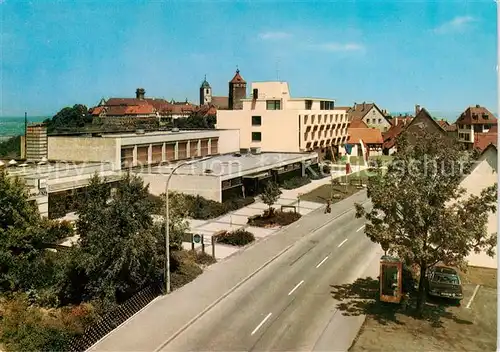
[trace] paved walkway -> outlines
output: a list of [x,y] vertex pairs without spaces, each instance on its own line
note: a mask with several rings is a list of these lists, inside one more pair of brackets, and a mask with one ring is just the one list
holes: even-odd
[[[249,226],[247,223],[249,217],[264,213],[262,212],[269,207],[257,198],[256,202],[235,211],[230,212],[218,218],[207,220],[201,220],[189,219],[190,232],[204,236],[205,250],[208,254],[212,253],[211,244],[211,238],[217,231],[232,231],[240,229],[244,229],[254,234],[257,240],[265,238],[275,233],[281,229],[280,227],[272,228],[265,228]],[[298,200],[299,195],[307,193],[323,185],[330,183],[331,179],[340,177],[345,175],[345,171],[332,171],[332,178],[327,177],[319,180],[312,180],[310,183],[292,190],[286,190],[282,189],[282,193],[279,199],[273,207],[276,209],[280,209],[282,205],[292,205],[297,206],[297,211],[304,216],[324,206],[325,204],[301,200],[299,205]],[[217,244],[215,248],[215,257],[219,260],[227,257],[239,251],[238,247],[220,244]],[[356,165],[351,172],[357,172],[362,170],[366,167]],[[185,249],[191,249],[192,244],[186,241],[183,245]],[[197,244],[194,248],[201,250],[201,244]]]

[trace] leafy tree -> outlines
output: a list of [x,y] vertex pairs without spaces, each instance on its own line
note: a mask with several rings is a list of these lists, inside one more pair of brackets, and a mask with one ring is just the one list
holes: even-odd
[[264,203],[264,204],[268,205],[269,208],[268,211],[271,216],[273,213],[273,209],[275,209],[271,207],[276,203],[282,193],[277,184],[271,181],[267,183],[261,195],[261,198]]
[[84,127],[87,123],[88,124],[92,122],[92,117],[89,113],[88,108],[84,105],[80,104],[76,104],[72,107],[66,107],[62,109],[55,115],[51,118],[44,121],[47,125],[47,129],[48,133],[51,133],[66,130],[73,130]]
[[[79,254],[82,263],[80,267],[75,264],[70,272],[73,276],[84,267],[87,283],[81,295],[86,295],[85,299],[96,298],[118,303],[137,291],[142,286],[156,280],[162,267],[158,253],[158,227],[154,226],[151,215],[155,206],[148,196],[148,186],[144,186],[141,178],[128,174],[118,185],[115,194],[109,200],[108,185],[94,177],[90,185],[85,203],[78,211],[77,229],[81,236],[81,250]],[[74,288],[66,286],[65,291],[75,292]]]
[[174,120],[174,127],[182,128],[203,129],[214,129],[216,122],[216,115],[211,115],[205,116],[200,113],[195,112],[186,118],[179,118]]
[[496,201],[497,185],[485,189],[480,196],[472,196],[466,197],[460,185],[463,175],[469,173],[474,161],[469,152],[461,150],[455,142],[438,135],[424,135],[420,133],[415,135],[415,141],[411,145],[403,136],[398,142],[398,152],[384,175],[379,168],[369,180],[368,193],[374,208],[367,213],[360,204],[356,204],[357,217],[365,217],[367,221],[365,233],[373,242],[381,244],[383,248],[398,256],[408,264],[416,264],[420,269],[419,287],[417,301],[417,312],[421,315],[425,302],[425,280],[427,269],[438,263],[462,267],[468,254],[472,251],[486,250],[489,255],[493,255],[493,249],[496,244],[496,234],[487,234],[486,228],[488,213],[496,210]]
[[15,136],[1,142],[0,143],[0,157],[9,158],[18,158],[20,155],[21,141],[21,137],[19,136]]

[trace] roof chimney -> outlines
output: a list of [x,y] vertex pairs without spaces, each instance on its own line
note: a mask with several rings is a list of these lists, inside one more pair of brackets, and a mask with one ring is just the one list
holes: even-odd
[[144,99],[145,95],[145,89],[143,88],[137,88],[136,91],[136,98],[142,100]]
[[476,108],[480,108],[480,105],[478,104],[476,104]]
[[354,101],[354,109],[356,109],[357,105],[356,101],[355,103]]
[[365,106],[365,102],[363,102],[363,106],[362,104],[363,108],[362,109],[364,112]]
[[421,109],[420,105],[416,104],[418,105],[415,105],[415,116],[419,114],[418,113],[422,110]]

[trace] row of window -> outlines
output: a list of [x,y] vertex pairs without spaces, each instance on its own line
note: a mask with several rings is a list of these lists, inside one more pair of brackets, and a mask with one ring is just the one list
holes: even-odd
[[[314,140],[318,138],[336,137],[340,137],[346,135],[347,133],[347,129],[343,129],[339,130],[328,130],[320,131],[304,132],[304,140],[310,140],[308,139]],[[317,138],[316,136],[316,132],[318,133]],[[310,136],[311,138],[308,137]]]
[[468,133],[459,133],[459,139],[466,140],[466,141],[470,141],[470,134]]
[[[304,120],[304,124],[308,124],[309,122],[312,124],[316,124],[316,123],[320,124],[323,120],[324,123],[328,123],[328,118],[330,123],[334,122],[334,116],[335,118],[335,122],[345,122],[343,119],[348,117],[346,114],[327,114],[323,115],[319,114],[320,115],[303,115]],[[316,119],[317,116],[317,121]],[[340,121],[339,120],[340,117]]]
[[369,119],[369,117],[367,120],[367,124],[380,124],[378,125],[382,124],[382,120],[380,117],[378,120],[374,118],[373,119]]

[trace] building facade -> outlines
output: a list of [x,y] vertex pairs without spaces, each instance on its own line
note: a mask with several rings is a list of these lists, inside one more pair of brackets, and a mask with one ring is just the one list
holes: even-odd
[[480,135],[489,133],[489,132],[492,127],[497,125],[497,119],[487,108],[476,105],[467,108],[456,121],[458,137],[458,141],[466,144],[468,149],[472,149],[476,143],[476,139],[481,138]]
[[364,102],[360,104],[356,103],[348,111],[350,121],[355,120],[360,120],[364,122],[368,127],[372,128],[376,128],[383,132],[388,131],[391,126],[391,124],[386,115],[375,103],[368,103]]
[[239,130],[199,130],[175,131],[163,131],[114,134],[110,133],[97,136],[48,136],[48,154],[50,160],[66,160],[78,162],[104,162],[113,164],[113,170],[148,165],[154,165],[166,162],[172,162],[192,158],[239,152]]
[[253,82],[252,87],[252,94],[250,99],[242,99],[242,108],[238,110],[217,111],[217,128],[226,129],[240,129],[240,148],[249,150],[259,149],[263,152],[304,152],[315,151],[322,158],[328,148],[333,148],[333,154],[338,153],[338,147],[347,140],[348,117],[345,110],[335,108],[334,100],[330,99],[308,98],[294,98],[290,96],[288,82]]

